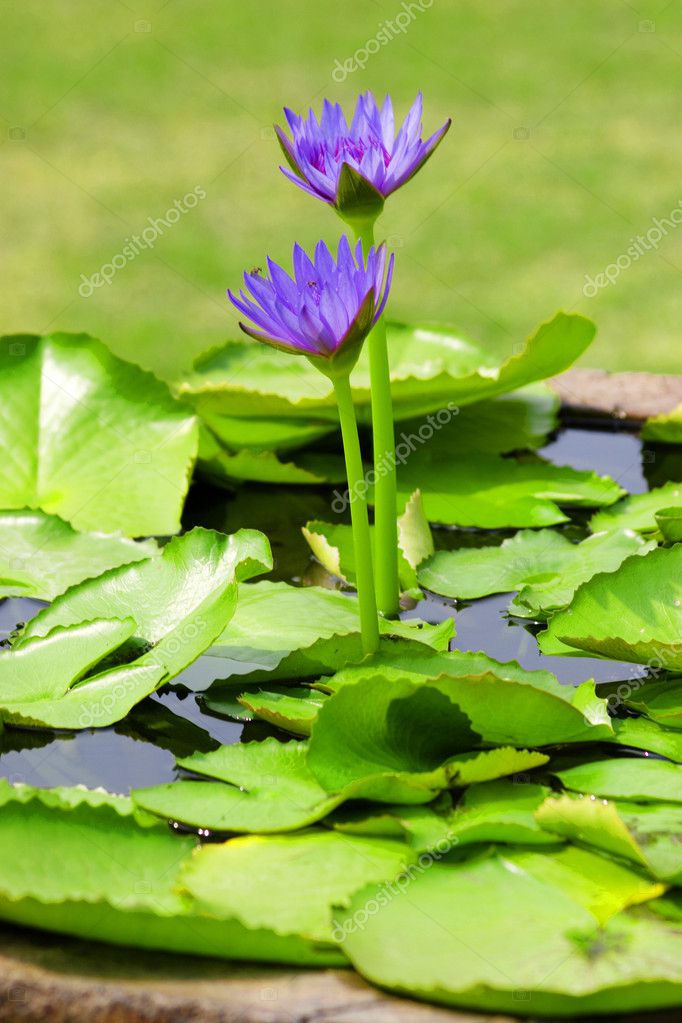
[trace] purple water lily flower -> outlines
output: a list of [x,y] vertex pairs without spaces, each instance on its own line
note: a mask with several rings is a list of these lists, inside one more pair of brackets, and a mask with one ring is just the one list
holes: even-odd
[[294,139],[289,138],[278,125],[274,128],[291,169],[281,168],[284,174],[300,188],[334,206],[342,213],[358,216],[358,209],[368,209],[368,215],[375,216],[380,212],[385,198],[414,176],[433,152],[451,125],[450,119],[426,141],[421,140],[422,94],[418,95],[397,135],[394,134],[394,117],[391,99],[387,95],[380,110],[371,91],[359,97],[350,129],[340,105],[325,100],[320,122],[311,109],[305,120],[285,107],[285,114]]
[[313,261],[297,243],[293,250],[293,278],[271,259],[267,260],[268,274],[263,276],[256,271],[244,274],[245,289],[236,296],[228,290],[229,299],[249,320],[250,324],[240,323],[241,329],[250,336],[287,352],[306,356],[329,376],[349,372],[357,360],[363,341],[382,313],[390,290],[394,258],[387,259],[385,245],[370,248],[364,261],[361,241],[352,250],[347,238],[341,237],[336,261],[322,240],[316,246]]

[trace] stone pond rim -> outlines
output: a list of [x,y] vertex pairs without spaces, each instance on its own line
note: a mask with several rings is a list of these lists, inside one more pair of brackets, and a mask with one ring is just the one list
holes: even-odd
[[[388,995],[365,982],[352,970],[316,970],[250,965],[113,946],[0,924],[0,1023],[231,1023],[499,1023],[515,1023],[509,1016],[446,1009]],[[551,381],[568,417],[606,426],[615,421],[635,426],[649,416],[668,413],[682,402],[682,377],[630,372],[614,374],[599,370],[573,369]],[[679,1023],[679,1011],[597,1017],[615,1023]]]

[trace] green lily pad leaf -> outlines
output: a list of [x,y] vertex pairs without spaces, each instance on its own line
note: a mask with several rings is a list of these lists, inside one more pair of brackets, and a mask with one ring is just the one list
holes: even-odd
[[17,651],[34,637],[44,636],[58,626],[70,626],[101,617],[132,617],[136,625],[132,645],[133,653],[144,654],[137,664],[162,664],[168,677],[177,674],[194,661],[221,633],[234,612],[237,600],[237,581],[271,568],[271,557],[267,539],[257,531],[243,530],[229,537],[213,531],[197,528],[181,537],[174,538],[164,549],[161,556],[113,569],[94,579],[86,581],[70,589],[28,623],[14,646]]
[[559,840],[541,828],[535,818],[534,813],[549,794],[549,789],[531,781],[523,772],[512,780],[502,779],[473,785],[466,789],[456,807],[446,819],[449,834],[460,844],[493,843],[532,845],[555,845]]
[[614,735],[609,741],[623,746],[653,753],[666,758],[678,764],[682,764],[682,731],[671,728],[666,728],[655,722],[645,717],[613,719]]
[[564,787],[572,791],[634,802],[646,802],[657,801],[682,803],[682,766],[665,761],[642,758],[618,758],[591,762],[555,772]]
[[[62,900],[95,901],[102,899],[121,910],[151,905],[156,898],[159,913],[176,912],[182,908],[166,878],[167,873],[177,874],[177,863],[191,853],[197,842],[187,837],[173,836],[146,820],[141,827],[130,799],[80,789],[36,790],[24,785],[14,790],[3,779],[0,824],[2,855],[0,890],[14,898],[36,897],[47,904]],[[43,831],[42,842],[29,841],[30,833],[36,838]],[[135,854],[135,871],[131,870],[130,856]]]
[[643,903],[661,896],[665,891],[665,886],[646,877],[639,871],[589,850],[568,846],[547,853],[534,850],[512,850],[504,854],[506,860],[526,871],[540,881],[551,884],[564,891],[590,911],[602,925],[627,907]]
[[[300,835],[269,837],[250,836],[234,839],[223,844],[206,845],[185,865],[180,882],[204,912],[237,919],[249,928],[267,928],[280,935],[299,935],[316,942],[334,943],[331,917],[332,906],[347,905],[355,891],[372,882],[392,882],[414,857],[404,842],[344,835],[334,832],[311,831]],[[235,886],[234,877],[243,882]]]
[[[417,587],[416,567],[433,553],[434,547],[429,523],[424,514],[421,493],[417,490],[409,498],[402,513],[398,518],[399,577],[402,589],[408,591]],[[355,586],[355,559],[352,529],[351,525],[327,523],[315,520],[307,523],[302,532],[316,558],[330,574]],[[371,525],[370,536],[373,545],[375,530]]]
[[657,526],[664,542],[668,544],[678,543],[682,541],[682,504],[675,507],[666,507],[656,512],[655,517]]
[[[222,415],[202,406],[202,427],[199,454],[199,471],[219,485],[229,485],[240,480],[288,484],[317,484],[345,482],[345,468],[340,455],[329,452],[301,451],[306,445],[338,430],[337,422],[316,418],[259,418]],[[401,463],[424,443],[446,456],[454,451],[471,449],[491,454],[538,448],[556,426],[559,400],[556,394],[543,384],[533,384],[518,391],[460,408],[452,402],[425,417],[405,420],[396,437],[396,457]]]
[[10,596],[24,596],[50,601],[69,587],[114,567],[155,556],[159,549],[154,541],[137,542],[120,536],[97,533],[79,533],[57,516],[51,516],[39,511],[8,511],[0,513],[0,599]]
[[[235,959],[251,959],[299,964],[335,965],[342,961],[337,953],[295,936],[282,938],[271,928],[249,928],[235,918],[221,919],[217,910],[205,914],[187,892],[180,892],[179,882],[184,868],[197,846],[196,839],[171,833],[167,827],[136,811],[130,799],[81,789],[39,790],[12,786],[0,782],[0,918],[24,925],[124,945]],[[236,887],[242,886],[240,878],[232,876]]]
[[7,456],[0,467],[0,507],[8,509],[38,508],[59,515],[80,531],[97,530],[135,536],[176,533],[198,445],[197,419],[171,396],[166,385],[138,367],[114,357],[102,343],[85,335],[56,334],[46,337],[25,336],[0,338],[0,402],[4,412],[0,434],[0,443]]
[[682,894],[677,890],[669,892],[664,896],[652,901],[647,908],[656,913],[667,920],[682,921]]
[[660,548],[649,552],[645,557],[631,556],[614,572],[595,576],[578,589],[570,606],[553,617],[546,631],[538,637],[540,649],[547,654],[597,654],[618,660],[646,664],[657,669],[682,670],[682,647],[679,642],[682,628],[682,545],[666,549]]
[[[415,490],[406,503],[404,513],[398,517],[398,543],[402,558],[407,565],[402,571],[412,587],[417,585],[416,571],[419,565],[434,553],[434,545],[431,530],[424,511],[421,491]],[[409,569],[412,574],[407,575]]]
[[[299,687],[282,687],[279,691],[248,693],[241,694],[238,702],[245,708],[251,711],[253,715],[275,726],[299,736],[309,736],[312,726],[323,703],[328,697],[314,689]],[[215,709],[217,702],[213,700],[210,705]]]
[[214,690],[213,686],[196,698],[203,711],[213,716],[228,718],[233,721],[246,723],[254,720],[255,715],[251,709],[239,702],[241,694],[239,689],[223,687],[217,683]]
[[[429,680],[439,681],[448,677],[479,680],[490,676],[507,683],[529,686],[567,703],[591,726],[605,726],[599,734],[602,739],[608,739],[613,733],[606,700],[596,695],[595,684],[589,680],[576,687],[560,684],[552,673],[545,671],[526,671],[515,662],[501,663],[480,652],[454,650],[446,652],[433,651],[423,645],[403,642],[390,643],[357,665],[350,665],[331,676],[320,679],[315,685],[326,692],[336,692],[346,686],[358,684],[379,676],[388,681],[410,681],[417,685]],[[506,744],[509,740],[502,737],[491,741]]]
[[471,450],[492,454],[500,454],[535,449],[543,446],[549,436],[557,427],[560,402],[557,394],[544,383],[536,383],[489,400],[483,400],[454,409],[449,405],[432,416],[404,421],[397,432],[397,452],[406,456],[423,443],[446,454],[462,450]]
[[664,414],[647,419],[642,429],[642,437],[646,440],[664,444],[682,444],[682,404],[673,409],[670,413]]
[[[640,906],[622,912],[600,927],[594,915],[579,900],[586,892],[569,893],[565,888],[567,870],[562,870],[561,887],[533,875],[537,857],[524,867],[502,854],[455,863],[437,862],[415,876],[404,893],[380,900],[381,886],[369,886],[356,894],[347,908],[335,911],[336,933],[344,936],[343,949],[357,970],[372,982],[399,993],[455,1007],[518,1014],[528,1002],[535,1016],[621,1012],[677,1005],[680,999],[682,935],[657,915]],[[533,926],[518,928],[519,906]],[[553,855],[545,851],[542,861]]]
[[577,589],[596,574],[616,571],[625,559],[633,555],[644,556],[656,547],[655,541],[644,542],[634,531],[622,530],[603,534],[596,534],[575,545],[562,570],[550,580],[537,580],[524,586],[509,606],[510,613],[519,617],[530,617],[537,621],[544,621],[556,611],[567,606],[571,601]]
[[[151,813],[197,827],[226,832],[274,833],[302,828],[320,820],[348,799],[366,798],[378,783],[358,773],[336,791],[322,787],[308,765],[308,744],[301,742],[280,743],[273,738],[260,743],[227,746],[179,761],[180,767],[215,780],[208,782],[186,780],[134,791],[135,804]],[[439,771],[430,772],[429,777],[412,777],[404,770],[384,780],[383,787],[396,793],[399,800],[404,793],[406,801],[427,802],[434,796],[425,786],[466,785],[472,780],[496,777],[545,763],[548,757],[530,751],[506,749],[488,751],[469,757],[456,757]]]
[[[534,747],[604,738],[613,732],[609,723],[589,724],[580,709],[564,697],[533,686],[531,677],[525,683],[502,678],[491,673],[467,676],[439,675],[433,678],[383,677],[380,667],[354,685],[342,685],[321,708],[311,734],[308,764],[324,788],[333,792],[363,781],[363,795],[381,802],[427,802],[456,778],[456,771],[449,768],[450,759],[486,744],[518,747]],[[514,764],[508,773],[520,769]]]
[[95,620],[71,628],[57,627],[44,638],[39,637],[27,642],[20,649],[5,649],[0,651],[0,699],[6,703],[38,701],[60,697],[75,683],[81,680],[95,665],[132,635],[136,625],[130,617],[125,619]]
[[329,483],[344,483],[346,478],[343,460],[340,455],[312,452],[298,454],[295,461],[285,461],[273,451],[244,449],[232,452],[224,449],[215,436],[202,429],[199,453],[198,472],[219,485],[225,482],[251,482],[298,485],[319,485]]
[[[594,324],[578,315],[560,313],[539,327],[519,352],[497,367],[485,348],[459,338],[451,329],[433,326],[417,327],[387,323],[388,342],[391,353],[391,383],[396,419],[402,420],[446,408],[453,408],[502,394],[562,372],[586,350],[594,335]],[[192,373],[174,385],[178,393],[192,400],[200,413],[251,417],[256,407],[260,416],[317,418],[338,421],[332,385],[303,360],[294,360],[268,347],[243,341],[229,341],[223,348],[211,351],[198,360]],[[352,375],[353,395],[360,419],[369,423],[371,415],[371,394],[367,345]]]
[[609,509],[597,512],[590,520],[590,529],[594,532],[611,531],[621,529],[628,529],[644,533],[655,532],[658,528],[656,514],[663,509],[674,507],[682,507],[682,483],[670,482],[648,492],[629,496],[619,501]]
[[654,722],[669,728],[682,730],[682,678],[667,677],[659,679],[652,678],[638,679],[612,685],[608,687],[608,701],[615,706],[624,705],[645,715]]
[[332,814],[329,820],[337,830],[355,834],[400,836],[417,852],[445,851],[458,846],[489,843],[555,846],[562,843],[562,839],[542,829],[533,814],[551,792],[548,788],[532,782],[528,774],[520,773],[511,780],[505,778],[471,785],[462,792],[456,806],[443,805],[443,797],[428,805],[394,805],[369,811],[359,809],[356,804],[346,804]]
[[[346,663],[361,659],[363,655],[357,601],[344,593],[317,587],[295,587],[283,582],[261,582],[240,587],[237,610],[229,625],[209,652],[216,658],[216,674],[233,685],[317,677],[336,670]],[[453,619],[448,619],[435,627],[413,620],[406,622],[380,620],[380,628],[384,635],[414,637],[418,646],[430,644],[437,649],[446,649],[454,630]]]
[[539,688],[545,688],[566,694],[569,700],[573,691],[571,687],[561,687],[554,675],[545,671],[526,672],[517,662],[502,663],[481,652],[452,650],[448,651],[438,651],[407,640],[399,640],[383,646],[374,654],[365,657],[360,663],[348,665],[332,675],[321,678],[316,684],[325,691],[334,692],[347,685],[352,685],[380,674],[387,680],[400,680],[408,678],[416,682],[442,675],[479,676],[491,673],[505,679],[522,681],[532,679],[532,684]]
[[656,544],[647,544],[634,532],[625,530],[594,535],[577,545],[552,530],[523,530],[499,545],[439,552],[419,568],[418,577],[421,584],[434,592],[450,597],[469,599],[516,590],[520,591],[509,611],[520,617],[545,618],[553,611],[569,604],[576,589],[596,573],[614,571],[629,555],[647,553]]
[[95,620],[78,626],[57,627],[46,636],[33,638],[19,648],[0,651],[0,719],[18,725],[68,729],[108,726],[124,717],[134,704],[151,693],[166,677],[166,668],[161,664],[137,662],[83,677],[99,662],[119,647],[135,631],[135,622],[130,618],[122,620]]
[[677,885],[682,879],[682,847],[680,841],[682,830],[682,808],[675,804],[642,804],[566,794],[556,798],[550,798],[535,812],[538,823],[547,830],[573,841],[600,849],[610,854],[630,860],[649,870],[656,878]]
[[[303,447],[336,431],[336,425],[328,420],[272,417],[223,415],[206,411],[202,416],[202,423],[227,452],[235,453],[244,450],[286,453]],[[209,445],[210,437],[205,441]]]
[[478,783],[483,783],[507,776],[527,771],[547,763],[549,759],[548,755],[535,751],[517,749],[507,746],[502,746],[494,749],[460,754],[450,758],[445,765],[451,787],[462,787]]
[[400,805],[402,804],[373,806],[365,803],[347,803],[332,813],[325,823],[333,826],[335,830],[348,834],[378,837],[396,837],[405,840],[414,852],[438,851],[443,855],[457,843],[457,839],[451,837],[448,816],[452,806],[451,794],[445,791],[431,804]]
[[404,502],[416,488],[421,488],[425,514],[430,522],[467,527],[496,528],[554,525],[569,520],[561,508],[565,506],[597,506],[613,504],[624,492],[610,477],[553,465],[535,456],[528,456],[521,460],[480,452],[472,459],[470,451],[460,450],[447,452],[426,445],[413,453],[398,470],[398,498]]
[[178,761],[179,766],[214,781],[185,780],[133,791],[132,795],[136,805],[154,814],[192,826],[225,832],[273,833],[301,828],[322,819],[343,800],[344,796],[332,795],[320,785],[307,765],[307,744],[303,742],[281,743],[271,738],[260,743],[234,744]]

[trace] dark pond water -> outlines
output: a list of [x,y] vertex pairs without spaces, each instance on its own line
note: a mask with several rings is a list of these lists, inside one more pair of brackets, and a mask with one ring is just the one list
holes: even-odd
[[[125,721],[110,729],[65,733],[8,728],[0,737],[0,776],[42,787],[81,784],[123,793],[134,787],[170,781],[175,777],[175,758],[226,743],[262,737],[268,730],[258,723],[241,725],[205,713],[188,685],[200,683],[203,690],[214,676],[216,659],[203,657],[170,686],[141,703]],[[192,489],[188,503],[185,526],[203,525],[231,532],[243,526],[261,528],[270,537],[276,562],[274,578],[306,584],[324,581],[324,573],[311,559],[298,527],[311,518],[330,518],[327,493],[300,488],[252,487],[236,496],[200,485]],[[644,673],[638,666],[588,658],[542,657],[528,625],[505,616],[509,597],[502,595],[457,608],[457,647],[464,650],[483,650],[500,661],[517,660],[526,670],[541,667],[552,671],[566,684],[593,678],[600,682],[628,679]],[[671,479],[682,479],[682,453],[669,449],[644,448],[637,436],[625,431],[566,427],[542,452],[554,462],[613,476],[627,491],[638,493]],[[39,602],[20,599],[0,601],[0,639],[6,637],[17,624],[35,615],[43,605]],[[454,602],[430,597],[402,617],[420,617],[434,623],[455,614]],[[438,530],[435,539],[440,548],[481,541],[476,533]],[[580,536],[581,522],[569,528]]]

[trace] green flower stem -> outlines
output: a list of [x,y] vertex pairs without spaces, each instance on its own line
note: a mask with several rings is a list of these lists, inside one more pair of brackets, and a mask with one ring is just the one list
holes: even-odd
[[354,547],[356,577],[363,649],[365,653],[372,653],[379,647],[378,620],[374,584],[374,577],[368,515],[365,497],[364,477],[353,398],[348,375],[341,375],[333,379],[341,426],[349,493]]
[[[400,590],[398,576],[397,484],[396,480],[395,439],[389,365],[385,321],[383,315],[368,336],[371,390],[374,466],[376,475],[375,492],[375,526],[376,588],[378,609],[386,616],[395,616],[399,611]],[[374,244],[374,220],[359,223],[355,229],[357,237],[361,238],[365,252]]]

